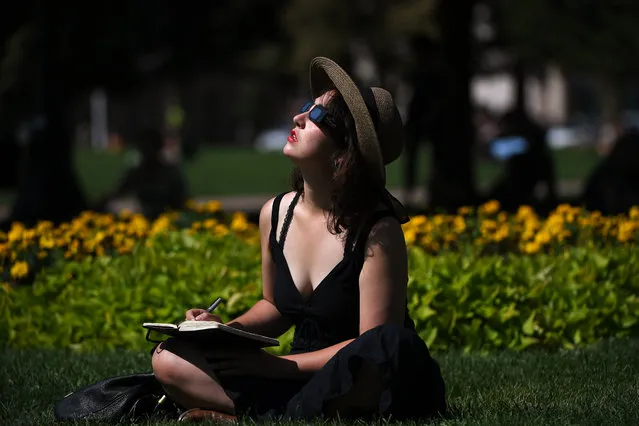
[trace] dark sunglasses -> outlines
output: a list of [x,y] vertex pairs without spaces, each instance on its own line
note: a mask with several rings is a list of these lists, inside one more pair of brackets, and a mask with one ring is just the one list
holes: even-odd
[[307,102],[300,108],[300,113],[307,113],[310,109],[309,115],[309,119],[313,122],[318,126],[327,125],[333,129],[337,127],[334,119],[330,115],[328,111],[324,106],[320,105],[315,105],[314,102]]
[[345,131],[331,115],[325,107],[321,105],[317,105],[313,102],[306,102],[300,109],[300,113],[308,112],[308,118],[319,127],[327,130],[330,135],[338,140],[341,138]]

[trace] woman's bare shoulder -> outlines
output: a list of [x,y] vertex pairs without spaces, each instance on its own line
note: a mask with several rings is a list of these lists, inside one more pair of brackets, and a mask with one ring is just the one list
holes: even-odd
[[[260,228],[265,228],[270,229],[273,210],[273,207],[275,200],[279,195],[276,195],[267,200],[262,206],[260,211],[259,220],[259,224]],[[279,216],[282,217],[282,212],[285,212],[292,201],[295,195],[295,191],[291,191],[284,194],[281,200],[278,213]]]

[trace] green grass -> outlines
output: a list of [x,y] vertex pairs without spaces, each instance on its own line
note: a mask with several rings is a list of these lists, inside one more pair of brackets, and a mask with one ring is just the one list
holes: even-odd
[[[289,186],[289,177],[292,166],[290,160],[280,153],[260,153],[253,150],[245,149],[206,148],[201,150],[197,157],[185,166],[192,194],[197,195],[267,194],[280,191]],[[122,155],[112,155],[90,151],[78,151],[76,159],[79,174],[89,194],[102,193],[113,185],[124,168]],[[555,151],[555,160],[559,179],[583,179],[600,159],[595,152],[590,150]],[[482,161],[478,162],[476,174],[480,182],[490,181],[499,173],[501,166],[495,163]],[[400,157],[397,161],[388,166],[387,179],[389,187],[397,187],[402,185],[402,172],[404,159]],[[418,182],[425,182],[430,167],[428,153],[424,151],[420,162],[421,168]]]
[[[505,352],[487,355],[450,353],[437,354],[448,388],[448,398],[451,409],[451,417],[438,423],[442,425],[561,425],[569,424],[590,425],[635,425],[639,416],[639,364],[637,360],[639,341],[634,340],[604,342],[590,348],[560,353],[531,352],[525,353]],[[3,349],[0,353],[0,424],[21,425],[42,425],[53,423],[52,409],[54,402],[73,390],[106,377],[149,370],[149,355],[142,353],[108,353],[85,355],[71,354],[60,351],[16,350]]]
[[[279,152],[263,154],[251,149],[213,148],[202,148],[194,160],[186,164],[186,173],[189,181],[190,193],[194,196],[218,196],[277,193],[289,187],[289,175],[292,167],[289,159]],[[95,200],[114,186],[126,167],[126,155],[86,150],[79,150],[76,154],[77,171],[83,187],[89,199]],[[594,150],[562,150],[554,152],[558,178],[582,180],[600,159]],[[492,180],[500,172],[501,164],[478,160],[476,173],[479,183],[484,184]],[[387,179],[389,187],[400,187],[402,183],[402,172],[404,160],[401,156],[397,161],[388,166]],[[417,183],[421,184],[425,183],[430,165],[427,151],[423,150]],[[13,197],[13,192],[0,191],[0,204],[10,202]]]

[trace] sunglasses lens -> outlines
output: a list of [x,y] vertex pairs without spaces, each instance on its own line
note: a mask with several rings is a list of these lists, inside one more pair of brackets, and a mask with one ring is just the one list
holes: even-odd
[[320,106],[316,106],[309,114],[310,119],[315,122],[317,123],[321,122],[324,117],[327,113],[325,109]]
[[301,107],[300,112],[303,113],[307,112],[312,106],[314,104],[311,102],[307,102]]

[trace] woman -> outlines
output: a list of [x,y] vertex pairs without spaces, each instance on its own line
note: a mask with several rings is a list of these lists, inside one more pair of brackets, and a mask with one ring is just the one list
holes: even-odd
[[[445,411],[444,383],[438,365],[430,356],[425,344],[416,334],[407,309],[407,254],[401,224],[407,221],[401,204],[385,190],[385,165],[399,157],[402,147],[402,124],[391,94],[380,88],[359,89],[343,69],[329,59],[320,57],[311,61],[310,74],[313,102],[306,104],[294,118],[294,127],[283,151],[294,163],[293,192],[278,195],[262,207],[259,222],[262,250],[263,298],[251,309],[228,324],[275,338],[295,325],[295,334],[290,354],[278,357],[263,351],[235,353],[202,349],[173,339],[159,346],[153,356],[153,372],[175,402],[190,409],[182,416],[185,420],[203,416],[232,419],[237,415],[280,416],[291,418],[391,416],[396,419],[430,416]],[[202,309],[187,310],[186,319],[220,320]]]

